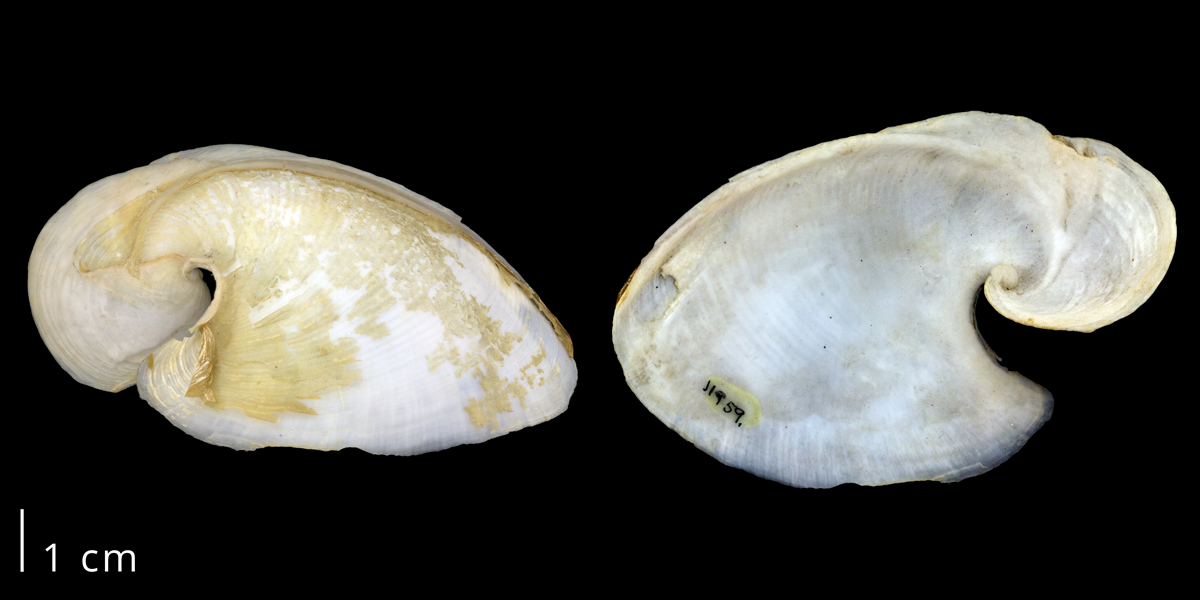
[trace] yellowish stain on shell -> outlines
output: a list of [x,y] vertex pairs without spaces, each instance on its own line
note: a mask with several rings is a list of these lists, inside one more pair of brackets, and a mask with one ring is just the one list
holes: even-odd
[[[498,371],[521,337],[488,315],[489,308],[464,291],[451,266],[463,267],[455,251],[443,245],[446,236],[465,240],[491,258],[503,281],[517,285],[550,323],[569,354],[573,354],[569,336],[532,290],[482,245],[459,228],[402,203],[339,180],[281,169],[216,171],[172,187],[168,196],[155,190],[132,201],[99,223],[80,243],[75,256],[80,272],[122,268],[136,274],[140,264],[163,258],[158,249],[169,246],[177,256],[203,260],[222,275],[223,299],[211,321],[197,329],[203,343],[186,396],[202,398],[207,408],[239,410],[253,418],[277,422],[279,413],[317,414],[300,400],[319,398],[322,392],[363,380],[363,371],[351,368],[359,346],[353,338],[330,339],[331,326],[344,317],[358,334],[377,340],[393,334],[379,317],[398,303],[408,311],[434,314],[444,326],[443,339],[428,360],[430,372],[447,363],[456,367],[455,376],[471,375],[484,390],[483,398],[470,398],[464,408],[475,427],[498,428],[497,414],[512,411],[509,399],[516,397],[524,408],[525,394],[543,383],[544,348],[520,369],[519,379],[499,378]],[[363,291],[351,307],[335,306],[327,287]],[[169,343],[165,349],[182,353],[183,344]]]

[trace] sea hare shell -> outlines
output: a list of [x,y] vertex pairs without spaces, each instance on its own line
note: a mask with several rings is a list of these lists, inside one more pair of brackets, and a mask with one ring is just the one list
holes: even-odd
[[[61,366],[79,382],[113,392],[137,383],[139,394],[185,432],[211,443],[242,449],[273,445],[328,449],[355,447],[374,453],[413,454],[484,440],[553,418],[566,409],[577,375],[569,336],[516,271],[445,208],[390,181],[328,161],[258,147],[216,146],[179,153],[87,186],[49,220],[38,238],[29,262],[29,293],[33,316],[45,343]],[[198,269],[211,271],[217,282],[212,302]]]
[[1089,139],[1055,137],[1030,119],[966,112],[819,145],[748,170],[699,203],[663,234],[622,290],[613,320],[613,342],[630,388],[656,417],[719,461],[794,486],[827,487],[846,482],[873,484],[929,479],[951,481],[981,473],[1014,454],[1051,414],[1051,393],[996,363],[974,328],[973,305],[981,288],[996,310],[1013,321],[1042,328],[1091,331],[1130,314],[1150,296],[1164,276],[1175,250],[1175,212],[1162,185],[1148,172],[1111,145]]

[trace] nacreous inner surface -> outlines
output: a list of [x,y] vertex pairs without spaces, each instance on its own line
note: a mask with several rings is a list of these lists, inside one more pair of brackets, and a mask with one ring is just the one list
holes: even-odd
[[[935,136],[879,135],[869,143],[846,140],[808,150],[805,158],[782,159],[744,174],[692,210],[662,238],[631,280],[614,317],[613,342],[631,388],[656,416],[700,448],[728,464],[793,485],[827,487],[845,482],[876,484],[919,479],[958,479],[994,466],[1016,451],[1049,416],[1053,400],[1045,389],[993,362],[974,330],[971,304],[994,266],[1012,265],[1030,287],[1061,277],[1055,270],[1094,247],[1127,262],[1140,255],[1141,240],[1091,225],[1096,222],[1138,222],[1154,230],[1154,214],[1146,208],[1107,205],[1089,198],[1063,203],[1065,172],[1091,159],[1048,137],[1035,123],[1040,136],[1018,160],[999,160],[985,148]],[[1088,185],[1130,187],[1114,167]],[[738,412],[761,411],[761,422],[749,428]],[[1057,281],[1074,290],[1085,285]]]

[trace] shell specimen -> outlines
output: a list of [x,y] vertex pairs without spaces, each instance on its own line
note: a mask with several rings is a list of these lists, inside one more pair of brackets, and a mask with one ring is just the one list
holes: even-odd
[[818,145],[743,172],[694,207],[662,235],[621,291],[613,322],[613,342],[630,388],[657,418],[721,462],[794,486],[829,487],[846,482],[873,485],[925,479],[953,481],[981,473],[1010,457],[1049,418],[1053,399],[1045,389],[997,364],[974,327],[973,306],[981,286],[988,301],[1006,318],[1035,327],[1088,332],[1126,316],[1147,300],[1164,276],[1175,250],[1175,209],[1157,179],[1114,147],[1091,139],[1055,137],[1027,118],[965,112]]
[[[51,218],[38,237],[29,262],[28,294],[37,329],[58,363],[80,383],[115,392],[137,383],[140,396],[189,434],[214,444],[244,449],[275,445],[328,449],[354,447],[381,454],[414,454],[487,439],[550,419],[565,410],[577,379],[570,338],[522,278],[451,211],[390,181],[328,161],[250,146],[215,146],[176,154],[87,186]],[[212,299],[198,269],[212,271],[217,287]]]

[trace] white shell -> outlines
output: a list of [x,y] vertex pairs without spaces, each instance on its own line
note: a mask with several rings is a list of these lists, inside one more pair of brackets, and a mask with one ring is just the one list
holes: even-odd
[[[210,443],[243,449],[274,445],[329,449],[357,447],[373,453],[414,454],[487,439],[550,419],[565,410],[577,379],[569,337],[520,276],[450,211],[390,181],[336,163],[268,149],[244,146],[215,146],[170,155],[150,165],[104,179],[85,188],[51,218],[37,239],[29,264],[29,297],[38,331],[60,365],[80,383],[115,392],[136,383],[141,396],[183,430]],[[212,304],[197,266],[213,271],[218,288]]]
[[843,483],[878,484],[921,479],[956,480],[983,472],[1014,454],[1051,414],[1051,396],[1045,389],[997,364],[975,331],[972,308],[980,287],[997,311],[1014,321],[1043,328],[1091,331],[1129,314],[1146,300],[1161,281],[1173,256],[1176,234],[1174,210],[1164,189],[1151,174],[1109,144],[1088,139],[1056,137],[1026,118],[966,112],[818,145],[743,172],[698,204],[663,234],[623,289],[613,321],[613,342],[630,388],[655,416],[721,462],[794,486],[828,487]]

